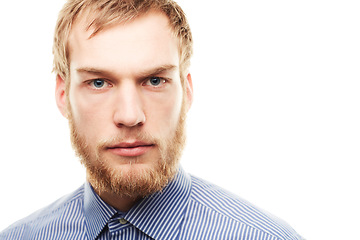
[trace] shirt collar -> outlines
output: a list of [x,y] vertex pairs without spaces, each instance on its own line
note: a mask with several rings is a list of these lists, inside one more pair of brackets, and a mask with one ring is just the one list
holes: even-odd
[[178,231],[184,215],[185,209],[190,198],[191,186],[191,181],[189,176],[180,168],[173,181],[172,181],[160,192],[154,194],[142,200],[139,204],[134,207],[125,215],[125,219],[152,238],[157,240],[174,239]]
[[101,232],[106,225],[110,218],[116,214],[117,210],[106,203],[96,194],[89,182],[86,182],[85,186],[84,201],[84,209],[85,219],[87,230],[88,239],[95,239]]
[[[124,217],[125,219],[137,228],[152,238],[160,240],[167,239],[172,239],[176,236],[183,217],[184,211],[190,198],[191,186],[191,181],[189,175],[187,175],[181,167],[174,179],[161,191],[149,196],[141,201],[131,209],[128,212]],[[88,182],[85,185],[84,213],[85,213],[88,236],[89,239],[95,239],[101,232],[108,222],[117,212],[117,210],[106,203],[96,194]]]

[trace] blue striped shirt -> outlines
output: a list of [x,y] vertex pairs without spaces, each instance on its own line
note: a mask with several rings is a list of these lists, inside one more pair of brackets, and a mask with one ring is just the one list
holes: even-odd
[[293,229],[280,220],[258,209],[252,205],[220,188],[195,177],[188,175],[181,168],[174,180],[166,186],[163,190],[144,199],[126,213],[119,212],[105,202],[95,193],[90,184],[86,183],[73,193],[59,200],[47,207],[14,224],[0,233],[0,239],[49,239],[53,240],[58,239],[129,239],[146,240],[150,239],[163,240],[177,239],[182,240],[195,240],[199,239],[214,240],[236,239],[263,240],[293,240],[302,238]]

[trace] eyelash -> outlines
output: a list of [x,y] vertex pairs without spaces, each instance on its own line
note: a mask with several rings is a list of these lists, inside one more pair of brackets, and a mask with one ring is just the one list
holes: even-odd
[[[164,87],[163,85],[169,82],[169,79],[166,78],[153,76],[154,77],[149,77],[144,80],[142,84],[143,86],[147,86],[157,89]],[[101,90],[108,87],[112,87],[113,85],[108,81],[104,79],[98,78],[99,79],[94,79],[87,81],[87,84],[93,89],[97,91]],[[157,85],[153,85],[149,82],[154,79],[156,79],[155,78],[160,80],[160,83]],[[99,87],[95,87],[95,82],[97,81],[102,81],[103,85]]]
[[[168,83],[169,80],[165,78],[153,76],[154,77],[150,77],[145,80],[143,84],[143,85],[148,86],[155,88],[159,88],[163,87],[164,84]],[[149,82],[154,79],[156,79],[160,80],[159,84],[157,85],[153,85]]]
[[[105,88],[106,87],[112,86],[112,84],[107,81],[103,79],[95,79],[91,80],[87,82],[90,87],[96,90],[100,90]],[[96,81],[101,81],[103,82],[103,86],[99,87],[95,87],[95,85],[94,85]]]

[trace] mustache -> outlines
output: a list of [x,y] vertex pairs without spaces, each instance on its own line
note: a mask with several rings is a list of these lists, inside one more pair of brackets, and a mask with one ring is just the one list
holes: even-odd
[[163,140],[159,139],[148,133],[143,131],[137,131],[129,134],[119,134],[115,136],[107,138],[107,139],[100,140],[97,146],[97,150],[99,151],[104,150],[110,147],[121,143],[128,142],[143,142],[160,146],[162,146],[164,142]]

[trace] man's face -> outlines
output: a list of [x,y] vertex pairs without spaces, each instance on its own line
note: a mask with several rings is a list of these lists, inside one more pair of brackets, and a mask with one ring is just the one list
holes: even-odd
[[165,15],[158,13],[150,13],[135,19],[130,23],[114,25],[89,38],[92,33],[91,29],[86,30],[86,22],[79,20],[75,23],[72,29],[69,40],[70,62],[70,82],[66,89],[65,83],[59,76],[57,80],[57,96],[58,104],[64,115],[68,117],[72,134],[72,142],[76,151],[87,169],[87,175],[90,182],[97,191],[106,191],[121,195],[133,197],[145,196],[164,187],[169,179],[174,176],[185,140],[184,129],[185,114],[188,107],[184,104],[183,97],[190,97],[189,93],[184,95],[180,77],[178,40],[173,34]]

